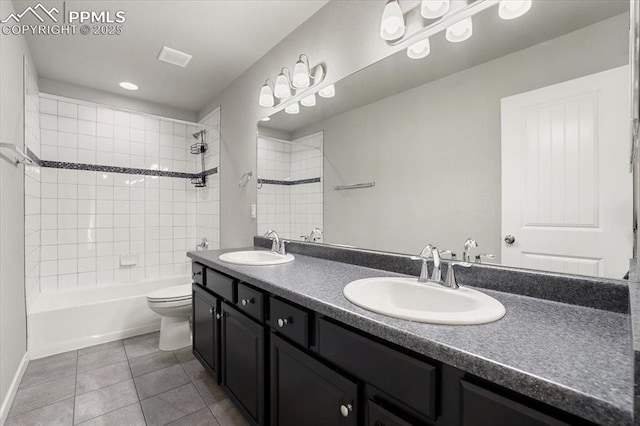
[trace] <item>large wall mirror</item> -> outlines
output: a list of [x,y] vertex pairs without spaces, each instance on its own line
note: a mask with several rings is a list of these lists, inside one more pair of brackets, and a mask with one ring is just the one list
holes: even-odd
[[513,21],[501,20],[493,7],[473,17],[473,37],[459,44],[446,41],[443,32],[431,37],[431,54],[415,61],[402,50],[336,83],[334,98],[317,98],[316,107],[301,107],[298,114],[277,113],[258,124],[258,234],[272,228],[293,239],[308,239],[313,228],[322,229],[322,237],[312,241],[386,251],[415,254],[427,243],[455,252],[460,260],[465,240],[470,237],[479,243],[472,256],[483,255],[481,261],[534,269],[617,278],[625,276],[632,253],[632,176],[629,171],[629,1],[534,1],[529,13]]

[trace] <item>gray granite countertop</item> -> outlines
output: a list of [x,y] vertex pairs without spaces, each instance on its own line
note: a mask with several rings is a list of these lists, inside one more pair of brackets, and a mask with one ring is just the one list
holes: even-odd
[[[272,266],[246,266],[229,264],[218,260],[220,254],[241,249],[189,252],[188,256],[206,265],[233,276],[264,290],[366,332],[584,418],[603,425],[633,425],[633,354],[629,315],[478,288],[503,303],[507,311],[503,319],[489,324],[470,326],[443,326],[406,321],[383,316],[360,308],[344,298],[342,291],[345,285],[356,279],[379,276],[402,276],[394,273],[295,254],[296,259],[288,264]],[[241,250],[252,250],[260,248],[249,247]]]

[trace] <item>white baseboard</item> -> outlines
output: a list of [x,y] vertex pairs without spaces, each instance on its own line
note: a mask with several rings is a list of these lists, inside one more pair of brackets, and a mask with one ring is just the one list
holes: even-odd
[[6,421],[17,392],[19,386],[23,376],[27,368],[29,361],[29,352],[26,352],[22,359],[16,372],[9,388],[7,394],[0,407],[0,425],[4,425]]

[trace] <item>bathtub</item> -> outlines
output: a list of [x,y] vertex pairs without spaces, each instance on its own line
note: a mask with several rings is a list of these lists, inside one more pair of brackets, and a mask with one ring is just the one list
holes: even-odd
[[147,306],[146,295],[152,291],[171,286],[191,283],[190,277],[176,277],[165,279],[69,291],[47,294],[39,294],[35,299],[28,313],[28,338],[30,359],[34,359],[158,330],[160,329],[160,316],[151,311]]

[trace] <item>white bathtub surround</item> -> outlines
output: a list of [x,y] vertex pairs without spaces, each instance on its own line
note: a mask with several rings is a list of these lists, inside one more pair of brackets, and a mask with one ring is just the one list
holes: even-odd
[[28,324],[29,352],[32,360],[55,354],[145,333],[160,330],[161,317],[147,307],[147,294],[163,288],[191,283],[189,278],[174,278],[98,288],[78,289],[38,295],[29,312]]
[[[41,234],[40,230],[41,192],[41,167],[37,164],[24,165],[25,215],[25,295],[28,310],[34,298],[39,291],[40,269],[40,257],[41,253],[40,244]],[[40,136],[39,94],[36,77],[27,62],[25,63],[24,74],[24,84],[25,88],[24,99],[24,123],[25,151],[30,151],[38,157],[41,151]]]
[[[207,176],[207,186],[203,188],[196,188],[196,195],[197,199],[196,208],[196,233],[199,244],[203,237],[207,239],[210,249],[220,248],[220,176],[219,172],[215,174],[211,174]],[[205,154],[205,170],[211,170],[219,166],[220,150],[220,108],[218,108],[201,120],[199,123],[209,130],[205,136],[205,141],[209,147]],[[195,249],[194,246],[189,249]]]
[[[185,254],[202,238],[197,233],[197,196],[194,188],[185,177],[166,177],[44,167],[42,171],[42,237],[40,290],[45,293],[142,281],[160,277],[189,276],[190,265]],[[197,158],[189,154],[189,147],[195,140],[191,134],[203,127],[207,129],[210,147],[218,154],[218,131],[201,124],[181,122],[51,95],[42,95],[40,102],[42,146],[41,160],[186,173],[196,173]],[[121,255],[137,255],[137,265],[124,266],[119,263]],[[210,247],[217,249],[219,238],[211,238]],[[210,230],[219,230],[218,221],[211,221]],[[208,161],[213,166],[219,160],[217,156]],[[214,203],[210,208],[220,208]]]
[[[258,189],[258,234],[261,235],[270,229],[276,229],[282,237],[299,240],[301,235],[308,235],[314,227],[323,228],[323,181],[317,182],[288,185],[276,184],[263,184],[261,189]],[[258,136],[258,176],[263,179],[294,182],[306,179],[323,178],[323,133],[319,132],[290,142],[262,136]]]

